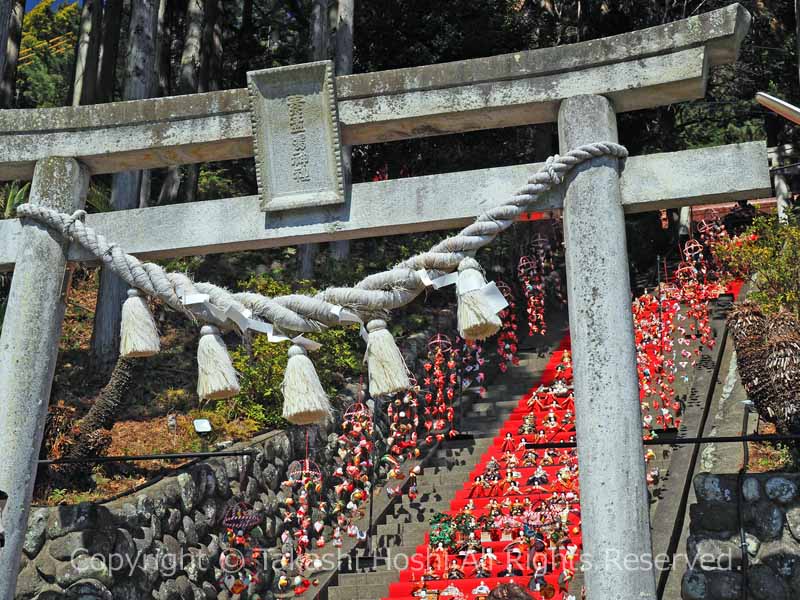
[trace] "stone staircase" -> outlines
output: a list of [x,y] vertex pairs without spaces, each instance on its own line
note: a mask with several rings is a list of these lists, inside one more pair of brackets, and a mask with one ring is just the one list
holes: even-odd
[[484,399],[465,393],[461,431],[475,435],[472,440],[454,440],[443,442],[430,459],[418,479],[418,497],[412,501],[406,495],[394,501],[376,528],[374,539],[374,555],[388,559],[375,569],[351,573],[339,573],[320,597],[330,600],[379,600],[387,596],[390,584],[397,581],[399,572],[408,565],[402,557],[413,557],[429,529],[429,519],[437,512],[447,511],[453,498],[488,448],[513,409],[517,407],[519,400],[536,382],[549,357],[533,353],[520,353],[520,366],[511,368],[490,387]]

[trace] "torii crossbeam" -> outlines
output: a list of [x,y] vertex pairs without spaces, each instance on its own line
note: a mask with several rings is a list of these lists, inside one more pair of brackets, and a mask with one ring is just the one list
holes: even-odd
[[[337,198],[337,165],[331,165],[324,201],[305,189],[322,167],[308,156],[305,136],[330,139],[335,157],[338,138],[351,145],[517,125],[557,121],[562,152],[589,142],[617,141],[616,113],[704,97],[709,68],[735,61],[751,17],[740,5],[658,27],[574,45],[416,68],[331,78],[323,62],[279,76],[251,74],[250,89],[73,108],[0,111],[0,180],[34,177],[30,201],[69,212],[83,206],[89,175],[249,157],[259,148],[260,177],[273,177],[262,159],[282,160],[292,152],[291,175],[262,181],[261,195],[88,216],[89,224],[140,258],[161,258],[450,228],[462,225],[518,187],[535,166],[527,165],[354,185]],[[763,196],[770,192],[766,147],[762,142],[629,158],[623,166],[614,159],[596,159],[571,175],[559,194],[549,196],[547,207],[564,209],[570,325],[573,345],[578,447],[587,590],[591,599],[656,599],[653,570],[623,561],[629,555],[645,562],[651,551],[624,221],[624,213]],[[15,270],[0,346],[0,490],[10,494],[3,518],[7,543],[0,553],[0,600],[13,598],[63,316],[66,263],[87,259],[77,248],[66,248],[36,223],[0,221],[0,269]],[[302,198],[302,210],[275,212],[269,206],[281,193]],[[288,107],[288,130],[280,129],[281,103],[270,105],[272,85],[281,85]],[[327,121],[306,123],[299,115],[302,102],[315,102]],[[305,76],[304,85],[315,90],[300,100],[292,85]],[[284,135],[286,147],[273,147],[265,130]],[[297,188],[280,189],[292,177]]]

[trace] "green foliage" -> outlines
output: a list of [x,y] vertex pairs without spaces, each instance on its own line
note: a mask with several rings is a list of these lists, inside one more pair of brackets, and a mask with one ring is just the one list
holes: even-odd
[[111,192],[106,186],[101,183],[93,181],[88,190],[86,201],[86,204],[91,207],[97,212],[110,212],[114,209],[111,203]]
[[0,205],[0,219],[8,219],[13,218],[17,207],[26,202],[31,183],[26,183],[20,187],[18,182],[15,181],[6,187],[4,195],[5,199],[0,195],[0,201],[3,205]]
[[[62,106],[68,95],[73,74],[74,48],[78,28],[80,13],[78,2],[62,3],[54,10],[55,3],[45,1],[33,8],[24,16],[21,52],[32,51],[32,58],[20,61],[17,74],[18,106],[22,108],[38,108]],[[64,43],[55,48],[56,43],[63,40]]]
[[767,312],[775,312],[783,306],[800,316],[800,212],[791,211],[785,223],[781,223],[776,215],[756,217],[750,227],[741,235],[717,249],[718,256],[732,273],[742,277],[754,277],[757,288],[751,294],[750,299],[758,303]]
[[[286,343],[269,343],[265,335],[252,337],[250,345],[243,345],[231,352],[234,365],[240,375],[241,393],[233,399],[220,401],[214,410],[228,419],[241,418],[251,419],[261,425],[278,426],[286,425],[281,416],[282,397],[280,389],[288,359]],[[311,355],[322,385],[331,394],[361,367],[360,354],[364,351],[360,346],[360,338],[355,328],[332,328],[319,333],[303,335],[322,344],[321,349]],[[242,288],[272,297],[296,292],[313,293],[306,282],[298,282],[295,289],[268,276],[255,276],[241,284]]]
[[221,167],[215,167],[211,165],[203,165],[199,173],[197,200],[208,200],[235,197],[249,194],[247,189],[242,187],[229,173],[229,171]]
[[454,518],[448,514],[436,512],[431,518],[429,522],[431,527],[430,536],[430,546],[436,549],[441,542],[444,548],[453,548],[455,540],[455,536],[457,529]]

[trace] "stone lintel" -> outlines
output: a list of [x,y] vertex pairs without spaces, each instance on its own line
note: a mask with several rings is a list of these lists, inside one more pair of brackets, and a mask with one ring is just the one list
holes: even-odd
[[[704,91],[704,75],[698,72],[698,58],[705,48],[705,68],[734,62],[749,25],[750,15],[738,4],[698,16],[645,30],[577,44],[415,68],[338,77],[336,81],[343,144],[352,145],[481,129],[554,121],[559,100],[575,95],[588,93],[609,95],[619,112],[698,98]],[[251,157],[254,151],[247,89],[239,89],[192,95],[76,107],[0,111],[0,180],[30,179],[35,161],[48,155],[77,157],[95,174]],[[646,73],[639,63],[646,63],[657,72]],[[679,57],[690,57],[680,70]],[[620,84],[627,75],[633,77],[627,86]],[[526,101],[522,96],[529,91],[534,95]],[[442,103],[454,100],[452,108]]]
[[[88,215],[87,223],[131,253],[143,259],[151,259],[259,249],[297,244],[431,231],[463,227],[485,210],[509,197],[542,164],[528,164],[384,181],[354,184],[350,204],[265,215],[260,209],[259,196],[253,196]],[[771,192],[764,142],[753,142],[725,146],[633,157],[626,161],[620,183],[623,204],[626,214],[662,208],[766,197]],[[0,221],[0,270],[10,270],[15,260],[21,228],[18,220]],[[561,192],[556,192],[546,198],[540,210],[556,209],[562,206]],[[86,260],[86,256],[73,246],[69,253],[70,260]]]

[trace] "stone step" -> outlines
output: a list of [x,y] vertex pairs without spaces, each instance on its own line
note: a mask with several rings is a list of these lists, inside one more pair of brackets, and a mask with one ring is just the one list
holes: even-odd
[[445,466],[433,465],[424,467],[421,474],[421,477],[428,477],[443,474],[456,474],[463,473],[467,474],[472,470],[472,466],[477,462],[478,457],[473,461],[471,461],[471,465],[463,465]]
[[392,557],[397,557],[401,556],[408,557],[414,556],[417,552],[417,547],[423,544],[423,539],[419,539],[419,544],[413,546],[402,544],[393,546],[376,548],[375,553],[377,556],[384,557],[391,560]]
[[488,408],[493,408],[496,412],[512,411],[519,406],[519,400],[513,399],[507,400],[485,400],[481,402],[473,404],[472,410],[475,411],[482,410]]
[[[417,500],[433,506],[439,506],[444,505],[448,507],[451,500],[456,491],[446,493],[432,492],[419,493]],[[389,520],[391,517],[387,517]]]
[[447,440],[440,446],[439,451],[445,450],[466,449],[484,450],[488,447],[488,443],[484,440],[478,439],[471,440],[467,439],[456,439],[454,440]]
[[[328,596],[328,600],[377,600],[387,595],[390,583],[385,583],[371,584],[367,583],[354,586],[340,586],[332,587],[327,590]],[[396,579],[397,573],[392,573]]]
[[486,442],[480,446],[468,449],[450,449],[442,450],[441,453],[437,454],[432,457],[433,460],[449,459],[460,460],[466,460],[473,463],[479,461],[482,456],[491,444],[491,440],[488,439],[480,441]]
[[346,574],[339,575],[337,586],[344,587],[366,585],[378,585],[383,584],[387,585],[396,581],[397,576],[397,572],[393,570],[388,570],[382,568],[379,570],[370,572]]
[[474,418],[465,418],[461,425],[461,431],[470,433],[481,439],[492,438],[497,434],[502,426],[502,422],[488,422],[484,419]]
[[503,412],[501,413],[496,413],[492,419],[487,421],[484,415],[474,413],[465,415],[462,423],[472,421],[479,423],[478,428],[482,429],[487,427],[498,428],[510,415],[510,413]]
[[476,461],[471,457],[462,458],[460,457],[436,457],[427,462],[426,468],[435,467],[441,467],[447,469],[470,465]]
[[396,506],[392,508],[391,517],[392,520],[402,523],[427,522],[435,513],[446,511],[449,507],[449,501],[442,501],[442,502],[419,505],[415,507]]
[[390,536],[394,535],[413,536],[417,536],[421,539],[427,531],[428,527],[427,523],[405,523],[394,522],[383,524],[377,526],[377,532],[378,536]]
[[[459,487],[453,486],[449,486],[446,490],[432,491],[425,491],[419,492],[417,497],[414,499],[404,496],[391,505],[389,510],[402,509],[407,511],[443,503],[444,502],[449,502]],[[438,500],[431,496],[438,495],[446,496],[446,499]]]
[[[469,476],[470,470],[466,470],[462,471],[451,471],[427,476],[428,481],[435,484],[445,484],[443,485],[462,487]],[[434,493],[438,490],[435,487],[433,488],[425,488]]]
[[392,517],[392,522],[395,522],[405,524],[415,524],[419,523],[424,524],[430,524],[431,519],[438,513],[446,512],[449,508],[449,504],[441,507],[428,509],[417,513],[402,513]]
[[446,483],[431,481],[425,481],[420,483],[417,488],[419,501],[435,501],[437,498],[423,498],[423,496],[437,496],[435,495],[450,497],[463,487],[463,483],[457,482],[446,482]]
[[471,408],[465,415],[466,418],[475,419],[480,418],[484,419],[493,418],[497,415],[497,410],[493,404],[484,402],[474,404]]

